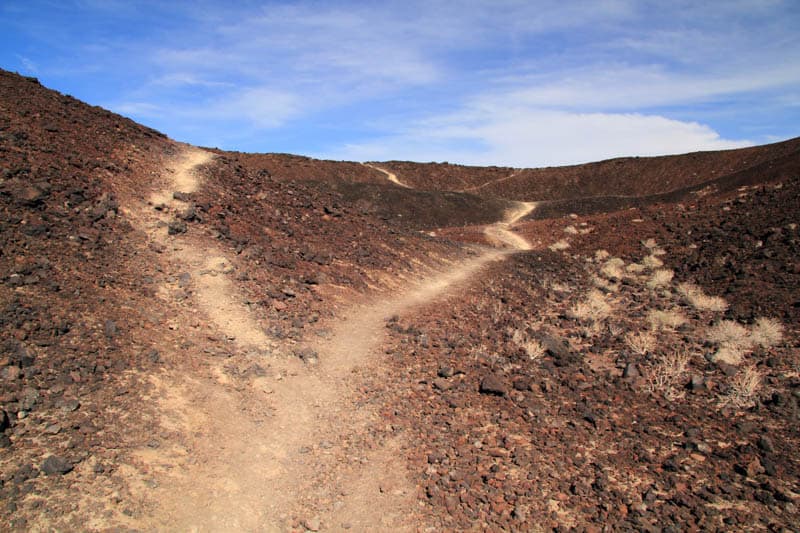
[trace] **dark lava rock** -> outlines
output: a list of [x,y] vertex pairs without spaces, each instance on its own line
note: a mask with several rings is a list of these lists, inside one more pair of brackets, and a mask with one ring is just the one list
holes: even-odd
[[580,362],[581,358],[579,354],[572,352],[568,342],[550,335],[541,335],[539,340],[547,355],[553,357],[555,366],[562,367],[574,363]]
[[10,426],[10,421],[8,416],[6,412],[4,411],[0,411],[0,431],[4,431],[6,429]]
[[445,378],[449,378],[453,376],[454,374],[454,370],[451,366],[445,365],[443,365],[439,367],[437,374],[440,377]]
[[181,220],[174,220],[169,223],[168,228],[168,235],[174,235],[184,233],[187,231],[187,226],[185,222]]
[[188,222],[193,221],[197,219],[197,214],[196,209],[194,205],[190,204],[184,209],[178,215],[181,220]]
[[14,196],[17,202],[23,205],[32,207],[40,204],[45,199],[46,195],[44,191],[35,186],[24,186],[14,191]]
[[300,358],[303,361],[308,364],[316,364],[319,358],[318,353],[314,350],[310,348],[304,348],[295,352],[296,356]]
[[531,379],[522,377],[514,380],[513,385],[514,389],[520,391],[526,391],[531,390]]
[[496,374],[490,374],[483,378],[480,384],[479,393],[500,396],[504,396],[507,391],[506,387],[502,380]]
[[73,470],[73,465],[66,460],[57,456],[50,456],[41,464],[41,471],[48,475],[63,475]]
[[112,339],[116,336],[117,332],[117,327],[115,322],[111,320],[106,320],[104,323],[104,334],[108,339]]
[[703,389],[706,387],[705,383],[705,379],[703,375],[697,374],[692,375],[689,383],[688,384],[688,389],[695,391]]
[[438,378],[433,380],[433,386],[437,389],[443,391],[450,389],[452,386],[451,382],[444,378]]
[[774,445],[771,439],[767,436],[761,436],[758,441],[757,446],[763,451],[769,453],[773,453],[775,450]]
[[632,378],[639,377],[640,373],[636,365],[632,363],[628,363],[625,368],[623,372],[623,378]]

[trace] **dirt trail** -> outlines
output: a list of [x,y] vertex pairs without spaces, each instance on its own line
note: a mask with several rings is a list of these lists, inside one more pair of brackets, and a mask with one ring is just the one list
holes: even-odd
[[529,250],[532,248],[530,243],[524,238],[518,234],[512,231],[513,225],[534,210],[538,204],[537,202],[518,202],[515,207],[507,211],[504,221],[487,226],[484,232],[490,243],[507,249],[520,251]]
[[395,174],[381,167],[371,164],[367,163],[363,163],[363,165],[374,169],[385,174],[388,180],[397,185],[406,188],[411,188],[410,186],[400,181]]
[[[407,480],[398,437],[382,437],[373,430],[381,424],[378,413],[358,396],[357,389],[366,377],[380,375],[381,356],[379,350],[385,334],[387,318],[442,298],[470,279],[487,263],[503,258],[511,250],[530,249],[529,243],[509,228],[535,206],[522,203],[486,231],[506,248],[476,251],[472,257],[429,273],[397,294],[352,309],[331,326],[330,336],[298,347],[285,346],[264,334],[256,316],[245,306],[232,278],[235,269],[219,248],[190,234],[170,236],[165,226],[185,205],[173,198],[172,191],[191,192],[200,186],[195,168],[212,160],[211,154],[190,148],[176,162],[163,188],[152,195],[149,206],[139,206],[133,217],[153,242],[166,248],[167,268],[190,279],[194,304],[214,329],[229,341],[226,358],[209,357],[201,350],[209,332],[190,330],[203,322],[190,310],[183,310],[183,322],[199,353],[187,361],[178,361],[174,369],[152,377],[153,393],[149,400],[159,408],[162,445],[136,450],[134,464],[120,470],[145,511],[131,525],[137,528],[184,531],[278,531],[290,529],[301,519],[328,529],[412,531],[419,527],[416,488]],[[303,364],[297,357],[284,355],[294,348],[312,349],[318,354],[318,364]]]
[[474,192],[495,184],[504,182],[514,178],[521,173],[523,169],[517,169],[507,176],[478,185],[459,190],[458,192]]

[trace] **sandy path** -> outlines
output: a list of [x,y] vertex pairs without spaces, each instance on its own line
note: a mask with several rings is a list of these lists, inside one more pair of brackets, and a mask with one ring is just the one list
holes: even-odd
[[531,212],[536,208],[538,202],[518,202],[515,207],[506,212],[504,221],[487,226],[484,232],[490,242],[494,245],[514,251],[524,251],[532,248],[530,243],[523,237],[512,231],[514,224]]
[[[293,348],[267,336],[237,290],[230,260],[212,243],[187,235],[169,236],[165,224],[185,205],[171,198],[173,191],[192,192],[201,185],[195,168],[212,160],[212,154],[189,148],[165,174],[165,185],[150,198],[151,205],[165,205],[159,211],[142,204],[133,217],[152,241],[166,248],[167,269],[190,274],[193,311],[182,310],[186,322],[197,322],[197,311],[231,343],[227,359],[204,355],[199,344],[197,356],[175,365],[176,370],[153,376],[154,393],[148,400],[158,407],[163,445],[136,450],[134,464],[120,470],[145,511],[132,525],[143,529],[181,531],[282,531],[292,528],[294,516],[333,530],[350,527],[357,531],[412,531],[419,527],[416,489],[408,480],[397,438],[375,438],[371,429],[381,422],[377,413],[355,393],[366,375],[379,375],[386,319],[448,296],[474,277],[489,262],[503,258],[511,251],[531,248],[523,238],[511,231],[511,225],[532,210],[535,204],[522,204],[507,213],[504,221],[488,227],[486,232],[506,249],[488,249],[427,275],[394,295],[352,309],[331,326],[331,335],[305,345],[320,356],[316,365],[304,365],[297,357],[284,355]],[[193,339],[203,343],[203,333]]]
[[399,186],[406,188],[411,188],[410,186],[400,181],[395,174],[381,167],[371,164],[367,163],[363,163],[363,165],[374,169],[385,174],[388,180],[393,183]]
[[522,169],[517,169],[507,176],[494,180],[475,186],[469,187],[456,192],[472,192],[480,190],[484,188],[495,184],[504,182],[514,178],[522,172]]

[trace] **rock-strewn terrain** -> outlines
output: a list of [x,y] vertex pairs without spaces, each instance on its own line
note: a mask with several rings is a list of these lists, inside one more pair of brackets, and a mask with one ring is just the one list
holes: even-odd
[[246,154],[189,148],[124,118],[41,87],[36,81],[0,71],[0,516],[9,529],[237,529],[336,530],[491,529],[781,530],[798,524],[798,439],[800,271],[798,243],[800,168],[797,140],[744,150],[654,158],[629,158],[559,169],[517,170],[392,162],[370,166],[277,154]]

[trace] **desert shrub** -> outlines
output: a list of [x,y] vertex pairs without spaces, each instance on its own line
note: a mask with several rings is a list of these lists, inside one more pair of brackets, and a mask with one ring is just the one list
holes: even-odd
[[648,368],[644,371],[645,385],[647,391],[653,394],[661,394],[667,399],[671,401],[682,397],[685,393],[683,383],[690,359],[689,352],[685,351],[675,352],[663,357],[654,365]]
[[552,251],[562,251],[567,249],[570,248],[570,243],[565,240],[560,240],[547,247]]
[[652,352],[655,349],[657,340],[655,334],[651,331],[643,331],[639,332],[629,332],[625,337],[625,343],[631,351],[635,354],[642,356]]
[[688,321],[681,311],[676,309],[670,310],[651,310],[647,316],[647,320],[652,330],[676,329],[681,326],[687,323]]
[[599,262],[604,260],[611,256],[610,255],[609,252],[603,249],[600,249],[595,252],[594,256],[595,260]]
[[711,361],[715,363],[723,363],[736,366],[742,363],[742,361],[746,352],[742,348],[733,345],[723,344],[711,355]]
[[758,319],[752,329],[752,339],[753,343],[764,348],[769,348],[778,344],[783,340],[783,324],[776,320],[762,317]]
[[642,260],[642,264],[649,269],[655,269],[659,268],[663,266],[663,262],[659,258],[652,254],[647,256]]
[[624,325],[619,323],[613,322],[609,322],[607,325],[608,333],[613,337],[618,337],[622,334],[625,329]]
[[532,339],[526,342],[522,347],[528,356],[531,361],[536,360],[542,357],[545,352],[544,348],[538,340]]
[[642,264],[638,263],[632,263],[628,265],[627,265],[625,271],[631,274],[639,274],[645,271],[646,267]]
[[674,276],[674,271],[667,269],[659,269],[654,272],[649,280],[648,279],[647,285],[649,288],[654,289],[661,287],[667,286],[672,280]]
[[619,286],[599,276],[595,275],[591,275],[590,279],[593,285],[607,292],[615,292],[619,290]]
[[520,330],[518,329],[513,332],[512,339],[514,343],[525,351],[531,361],[541,358],[545,352],[544,348],[538,340],[529,338],[529,336]]
[[724,312],[728,307],[727,301],[720,297],[706,295],[701,288],[694,284],[690,283],[682,283],[678,285],[678,291],[685,301],[694,308],[701,311]]
[[585,299],[574,304],[567,312],[567,316],[576,320],[584,322],[596,322],[601,321],[608,317],[612,311],[612,307],[600,291],[594,289],[589,291]]
[[743,325],[731,320],[720,320],[707,331],[707,340],[720,346],[729,346],[740,350],[743,352],[752,348],[753,344],[753,340],[747,328]]
[[601,274],[608,278],[621,279],[625,274],[623,268],[625,264],[624,260],[615,257],[607,260],[603,265],[600,270]]
[[756,402],[762,383],[762,374],[758,369],[751,365],[743,368],[732,377],[727,393],[722,397],[720,402],[721,406],[731,406],[737,408],[745,408],[752,407]]

